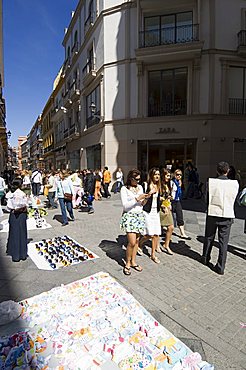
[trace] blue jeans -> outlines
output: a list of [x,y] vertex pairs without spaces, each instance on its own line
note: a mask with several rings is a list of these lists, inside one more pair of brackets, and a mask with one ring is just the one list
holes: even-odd
[[68,221],[66,210],[66,208],[68,212],[71,219],[74,219],[72,204],[72,201],[64,200],[64,198],[58,198],[62,214],[62,220],[65,225],[66,223],[67,225]]
[[122,182],[120,181],[116,181],[116,184],[115,193],[120,192],[120,190],[122,186]]
[[55,196],[55,192],[48,192],[48,206],[50,206],[54,208],[57,208],[57,206],[54,201]]

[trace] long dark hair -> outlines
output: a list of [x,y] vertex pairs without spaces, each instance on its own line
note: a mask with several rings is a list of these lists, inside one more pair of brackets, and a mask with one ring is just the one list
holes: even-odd
[[[154,177],[156,172],[158,171],[160,174],[160,172],[159,168],[155,167],[154,167],[149,170],[147,183],[148,185],[148,189],[150,188],[150,184],[153,183],[154,185]],[[158,191],[160,191],[161,185],[161,181],[159,177],[159,180],[157,184],[156,184],[158,188]]]
[[[161,175],[161,192],[163,193],[167,193],[168,191],[171,192],[171,183],[170,185],[171,177],[171,171],[165,168],[164,168]],[[168,174],[170,174],[170,178],[168,182],[165,181],[165,176]]]
[[129,187],[130,189],[131,183],[132,178],[134,178],[138,176],[141,176],[141,172],[137,169],[133,169],[129,171],[127,177],[125,185],[128,189]]

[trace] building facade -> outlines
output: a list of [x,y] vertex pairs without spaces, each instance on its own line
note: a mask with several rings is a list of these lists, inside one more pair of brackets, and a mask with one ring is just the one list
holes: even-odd
[[22,153],[21,146],[24,141],[26,142],[27,138],[27,136],[19,136],[18,139],[17,156],[18,154],[18,166],[19,170],[22,170],[23,169],[22,164]]
[[225,1],[221,0],[131,0],[80,0],[63,39],[65,54],[64,63],[59,81],[53,93],[52,121],[54,126],[54,160],[56,168],[99,168],[107,165],[113,173],[119,165],[126,172],[134,166],[146,172],[153,166],[173,165],[173,169],[183,168],[189,160],[197,166],[202,182],[209,176],[215,175],[216,162],[226,160],[241,171],[241,176],[246,180],[246,128],[245,124],[246,108],[245,86],[246,76],[246,8],[244,0]]
[[0,172],[3,172],[6,168],[7,163],[8,159],[8,137],[6,131],[6,109],[5,100],[3,95],[4,81],[4,74],[3,51],[3,21],[2,0],[0,0]]

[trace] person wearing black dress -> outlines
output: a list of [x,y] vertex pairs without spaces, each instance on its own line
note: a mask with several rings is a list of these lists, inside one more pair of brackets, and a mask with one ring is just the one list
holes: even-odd
[[21,260],[26,260],[27,256],[28,256],[27,251],[27,198],[25,193],[21,189],[22,183],[21,179],[15,179],[12,184],[12,195],[8,199],[7,203],[7,207],[10,211],[9,220],[9,232],[7,244],[7,254],[11,256],[13,262],[18,262]]

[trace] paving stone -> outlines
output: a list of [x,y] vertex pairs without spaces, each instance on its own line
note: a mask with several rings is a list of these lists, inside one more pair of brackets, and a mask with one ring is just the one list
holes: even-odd
[[[68,226],[65,231],[53,218],[54,212],[48,212],[47,221],[52,225],[52,229],[45,230],[45,237],[50,237],[67,234],[99,255],[100,259],[55,271],[44,271],[38,270],[34,263],[29,259],[23,263],[13,264],[10,257],[6,256],[5,252],[7,235],[0,233],[0,300],[11,299],[21,299],[38,294],[53,287],[83,278],[97,272],[102,271],[108,272],[120,282],[153,316],[178,337],[190,340],[191,346],[196,344],[202,347],[207,360],[216,365],[216,370],[223,370],[227,369],[238,370],[246,369],[246,355],[244,346],[246,329],[241,329],[240,322],[245,322],[246,293],[245,260],[229,252],[224,276],[219,276],[198,261],[203,248],[199,237],[204,235],[204,224],[206,215],[202,213],[184,210],[185,227],[192,240],[185,243],[176,236],[173,236],[172,248],[176,253],[172,256],[162,253],[158,256],[162,262],[158,266],[149,259],[150,247],[145,248],[143,257],[137,256],[137,262],[143,266],[143,273],[133,271],[130,277],[124,275],[122,271],[122,258],[125,258],[125,250],[121,247],[125,237],[118,226],[122,211],[119,196],[112,195],[112,199],[95,202],[95,213],[91,215],[75,211],[76,221]],[[236,220],[231,231],[230,244],[246,252],[245,235],[240,233],[242,220]],[[34,230],[29,232],[29,237],[36,241],[41,240],[44,234],[42,230]],[[218,249],[214,248],[212,252],[212,262],[217,263]]]

